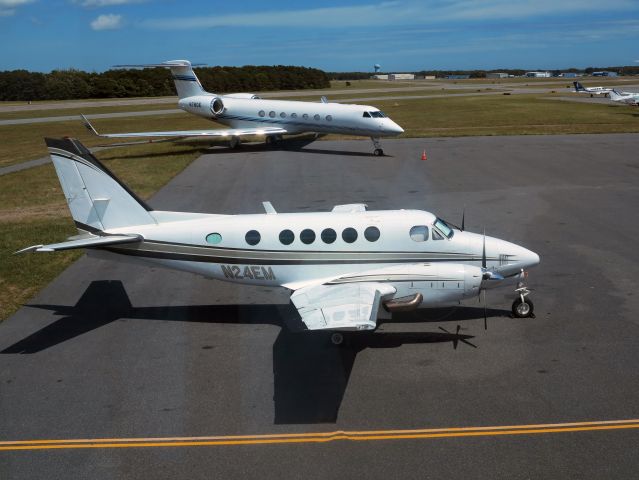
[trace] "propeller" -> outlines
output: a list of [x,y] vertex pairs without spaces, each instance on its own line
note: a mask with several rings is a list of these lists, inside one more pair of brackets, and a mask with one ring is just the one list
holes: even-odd
[[462,212],[462,216],[461,229],[459,230],[463,231],[465,230],[465,204]]

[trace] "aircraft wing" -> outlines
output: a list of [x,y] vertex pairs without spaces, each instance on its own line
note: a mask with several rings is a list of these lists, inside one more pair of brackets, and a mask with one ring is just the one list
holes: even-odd
[[110,134],[99,133],[84,115],[81,115],[83,119],[85,127],[97,136],[105,138],[131,138],[148,137],[152,138],[156,137],[169,138],[204,137],[225,137],[272,134],[287,134],[288,130],[278,127],[259,127],[228,129],[196,130],[174,131],[134,132],[128,133],[108,133]]
[[333,330],[337,329],[354,330],[373,330],[376,326],[378,310],[381,298],[395,293],[395,288],[387,284],[370,282],[329,285],[322,284],[304,287],[292,293],[291,300],[297,309],[304,323],[309,330]]
[[73,249],[97,247],[126,243],[140,242],[143,238],[139,235],[110,235],[100,236],[90,235],[77,238],[73,238],[63,242],[45,245],[34,245],[15,252],[15,254],[19,254],[29,252],[50,252]]

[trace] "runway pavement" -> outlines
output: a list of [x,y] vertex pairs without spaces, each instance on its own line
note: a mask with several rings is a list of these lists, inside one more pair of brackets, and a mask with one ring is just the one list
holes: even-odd
[[[228,213],[260,213],[262,201],[270,200],[279,212],[329,210],[335,204],[366,202],[372,209],[421,208],[457,223],[466,205],[466,227],[524,245],[541,255],[541,264],[529,275],[537,319],[513,319],[508,316],[513,294],[509,290],[488,292],[488,331],[483,329],[483,309],[475,303],[463,308],[402,314],[371,335],[354,336],[348,348],[331,347],[326,334],[301,333],[285,291],[221,283],[190,275],[134,265],[110,263],[83,257],[0,327],[0,478],[358,478],[634,478],[638,469],[639,314],[636,207],[639,203],[639,134],[415,139],[384,141],[385,157],[373,157],[368,141],[327,141],[275,150],[253,145],[237,151],[220,148],[194,162],[149,201],[157,209]],[[610,421],[636,420],[628,424],[538,427],[542,424]],[[17,441],[43,440],[41,444],[20,444],[25,450],[6,450]],[[424,148],[429,160],[419,161]]]

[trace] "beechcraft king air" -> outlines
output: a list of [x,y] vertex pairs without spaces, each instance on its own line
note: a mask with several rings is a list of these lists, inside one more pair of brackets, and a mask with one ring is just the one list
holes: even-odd
[[533,306],[523,282],[528,269],[539,263],[539,256],[530,250],[503,240],[469,232],[452,226],[430,212],[414,210],[368,211],[364,204],[337,205],[330,212],[278,213],[268,201],[264,203],[265,213],[233,215],[156,211],[142,201],[122,183],[76,139],[45,139],[79,235],[60,243],[31,246],[18,252],[48,252],[84,248],[89,255],[104,259],[126,260],[187,271],[218,280],[250,285],[284,287],[292,292],[291,299],[307,329],[335,331],[334,343],[341,343],[340,330],[366,331],[376,329],[378,318],[387,319],[396,311],[458,304],[461,300],[477,297],[485,290],[511,281],[518,286],[512,314],[517,317],[532,316]]
[[244,136],[264,136],[266,143],[275,143],[282,139],[283,135],[306,133],[328,134],[333,133],[372,137],[375,155],[384,155],[379,138],[400,135],[404,130],[377,108],[370,106],[330,103],[323,97],[321,102],[290,101],[263,99],[256,95],[249,93],[240,93],[221,95],[205,92],[193,70],[190,62],[185,60],[174,60],[158,64],[146,65],[121,65],[117,67],[163,67],[170,68],[179,98],[178,106],[182,110],[231,127],[227,129],[99,134],[83,115],[86,127],[98,136],[109,138],[120,138],[141,137],[175,139],[191,137],[209,137],[228,138],[231,148],[237,148]]
[[595,95],[600,95],[602,94],[607,95],[614,90],[611,88],[598,86],[594,87],[584,87],[580,82],[576,81],[573,84],[575,88],[574,93],[584,93],[588,94],[592,97]]

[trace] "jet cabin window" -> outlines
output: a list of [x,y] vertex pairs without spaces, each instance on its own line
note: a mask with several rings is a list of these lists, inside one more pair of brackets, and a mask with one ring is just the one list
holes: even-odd
[[410,230],[410,236],[413,241],[418,242],[423,242],[428,240],[429,236],[429,230],[427,226],[413,226]]
[[[446,237],[450,239],[453,236],[454,232],[453,230],[446,222],[439,218],[437,218],[434,224],[437,230],[438,230]],[[433,239],[437,239],[438,240],[442,238],[436,238],[435,234],[435,230],[433,230]]]

